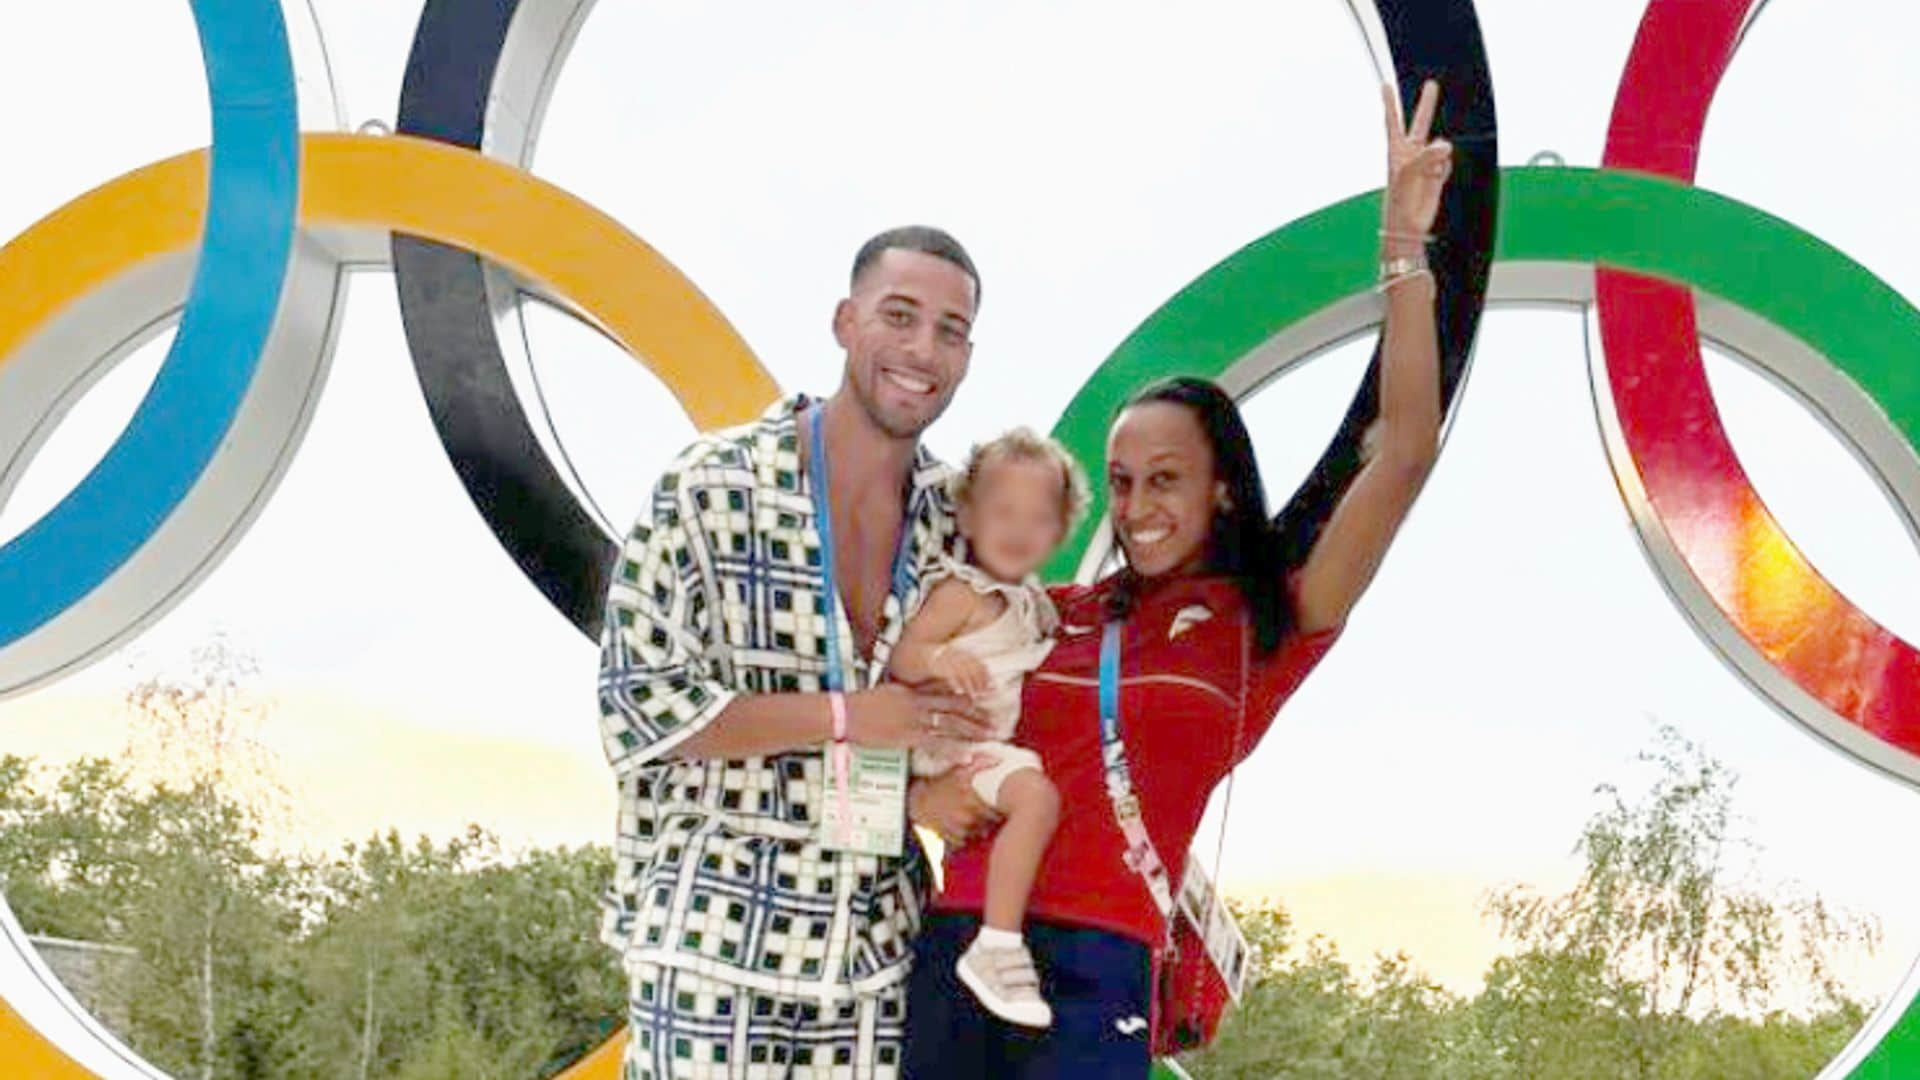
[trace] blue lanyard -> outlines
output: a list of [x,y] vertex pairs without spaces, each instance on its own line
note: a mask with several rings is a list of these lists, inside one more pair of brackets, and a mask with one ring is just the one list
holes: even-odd
[[1175,908],[1175,887],[1159,856],[1143,819],[1141,803],[1133,788],[1120,726],[1119,707],[1120,660],[1122,624],[1111,620],[1103,628],[1099,665],[1099,705],[1103,762],[1106,786],[1117,824],[1126,844],[1123,862],[1141,877],[1169,929],[1169,945]]
[[825,613],[826,670],[823,681],[828,691],[845,691],[845,678],[838,633],[839,607],[828,483],[828,470],[824,448],[820,407],[816,406],[808,410],[807,419],[809,444],[808,475],[814,509],[816,530],[820,540],[822,587],[825,598]]
[[1120,742],[1118,696],[1121,626],[1120,622],[1108,621],[1103,628],[1099,665],[1099,707],[1102,749],[1109,749]]
[[[822,420],[823,402],[809,406],[806,416],[809,450],[807,467],[817,533],[820,540],[822,587],[825,597],[827,668],[823,681],[828,691],[846,691],[846,681],[838,629],[840,601],[836,578],[827,460],[825,450]],[[903,527],[898,535],[890,580],[892,597],[899,598],[905,592],[909,530]]]

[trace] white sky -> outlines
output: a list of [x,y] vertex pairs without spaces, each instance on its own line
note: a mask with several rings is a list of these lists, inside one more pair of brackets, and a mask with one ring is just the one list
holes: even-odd
[[[663,4],[605,0],[586,26],[550,109],[535,171],[607,210],[674,260],[724,310],[786,387],[831,391],[839,369],[826,323],[854,246],[878,228],[911,220],[947,225],[971,247],[987,282],[973,373],[930,440],[947,455],[1015,420],[1048,426],[1098,360],[1171,292],[1246,241],[1380,180],[1381,148],[1371,69],[1341,0],[1249,4]],[[1279,894],[1355,949],[1402,944],[1443,972],[1479,970],[1472,898],[1503,879],[1557,880],[1599,781],[1628,778],[1653,716],[1672,722],[1736,769],[1767,871],[1888,919],[1888,949],[1871,976],[1889,987],[1920,939],[1899,917],[1920,887],[1920,870],[1891,850],[1920,816],[1914,795],[1826,749],[1761,703],[1692,633],[1644,562],[1613,487],[1592,418],[1577,314],[1503,310],[1487,318],[1463,413],[1431,486],[1341,645],[1298,696],[1241,778],[1225,862],[1230,888]],[[0,747],[58,758],[121,739],[111,704],[136,672],[170,664],[216,629],[259,658],[282,718],[271,736],[311,806],[314,838],[390,822],[442,831],[469,817],[538,842],[608,839],[613,801],[594,726],[593,650],[528,587],[468,503],[437,444],[408,364],[390,278],[358,277],[327,392],[299,457],[257,525],[210,581],[128,651],[60,684],[0,705]],[[1907,88],[1920,10],[1890,0],[1783,0],[1768,7],[1717,100],[1700,182],[1794,221],[1920,298],[1912,139],[1885,127]],[[204,141],[208,112],[186,4],[72,0],[22,8],[0,41],[0,91],[10,95],[15,166],[0,185],[0,237],[113,174]],[[1920,583],[1911,542],[1862,469],[1799,405],[1741,366],[1719,359],[1710,367],[1737,449],[1786,529],[1853,600],[1912,639],[1920,630]],[[1594,164],[1641,4],[1483,0],[1507,164],[1551,148],[1573,164]],[[542,312],[531,335],[561,433],[599,502],[624,519],[691,428],[650,375],[578,325]],[[317,0],[350,120],[391,120],[419,3]],[[1362,351],[1350,348],[1289,377],[1247,407],[1272,487],[1284,495],[1322,446],[1359,375]],[[77,409],[0,517],[0,541],[17,533],[79,477],[120,429],[165,343],[146,350]],[[314,127],[329,115],[316,97],[302,111]]]

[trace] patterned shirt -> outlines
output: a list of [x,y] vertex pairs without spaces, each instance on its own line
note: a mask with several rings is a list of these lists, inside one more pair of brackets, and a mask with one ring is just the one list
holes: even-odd
[[[620,790],[615,882],[607,895],[603,937],[629,959],[690,971],[771,994],[835,1001],[897,982],[905,976],[927,889],[925,858],[910,833],[905,855],[896,859],[823,850],[817,827],[826,792],[821,748],[741,760],[679,760],[669,752],[710,723],[737,694],[823,690],[827,599],[810,482],[799,464],[801,396],[779,402],[754,423],[704,436],[680,455],[657,484],[652,504],[624,545],[608,600],[599,685],[603,740]],[[905,496],[905,544],[870,660],[848,656],[849,691],[878,681],[906,617],[919,604],[921,571],[954,541],[949,469],[920,449]],[[834,604],[842,643],[855,640],[841,605]]]

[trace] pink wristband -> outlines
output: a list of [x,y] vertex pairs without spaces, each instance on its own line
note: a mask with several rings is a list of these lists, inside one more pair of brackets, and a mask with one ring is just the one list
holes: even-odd
[[832,716],[833,764],[842,829],[851,828],[849,780],[851,761],[850,749],[847,741],[848,727],[848,712],[845,694],[839,691],[829,691],[829,703]]
[[838,691],[829,691],[829,699],[832,721],[831,738],[836,742],[846,742],[848,735],[848,711],[845,693]]

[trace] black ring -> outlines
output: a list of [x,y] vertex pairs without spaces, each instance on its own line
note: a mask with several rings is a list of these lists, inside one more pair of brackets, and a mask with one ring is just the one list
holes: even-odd
[[[589,637],[597,639],[617,541],[583,506],[543,450],[516,395],[496,331],[483,260],[468,252],[396,233],[392,241],[394,274],[406,339],[435,428],[473,504],[522,571],[566,618]],[[485,134],[487,103],[520,0],[428,0],[420,19],[404,76],[397,131],[479,151]]]
[[[407,340],[435,427],[470,498],[523,572],[573,624],[590,637],[598,636],[609,571],[619,543],[581,504],[541,447],[516,396],[498,340],[482,260],[469,253],[410,237],[394,236],[395,277]],[[1451,423],[1484,304],[1493,259],[1499,185],[1494,98],[1484,44],[1472,0],[1378,0],[1377,7],[1407,112],[1425,78],[1435,78],[1443,88],[1436,125],[1455,145],[1454,169],[1435,224],[1436,322],[1441,354],[1442,396]],[[398,130],[478,150],[485,134],[486,106],[520,0],[427,0],[403,81]],[[1290,561],[1303,559],[1361,466],[1361,436],[1378,415],[1378,387],[1379,348],[1332,442],[1277,518]]]
[[[1453,169],[1433,230],[1436,240],[1429,257],[1437,287],[1435,315],[1440,354],[1443,408],[1449,425],[1454,418],[1486,297],[1494,256],[1500,180],[1494,95],[1484,42],[1472,0],[1378,0],[1376,5],[1390,50],[1405,115],[1410,115],[1422,83],[1429,78],[1438,82],[1441,92],[1434,128],[1455,145]],[[1289,564],[1302,562],[1361,466],[1361,440],[1367,427],[1378,418],[1380,346],[1376,347],[1365,376],[1335,436],[1307,478],[1276,518]]]

